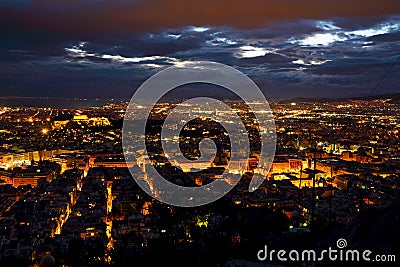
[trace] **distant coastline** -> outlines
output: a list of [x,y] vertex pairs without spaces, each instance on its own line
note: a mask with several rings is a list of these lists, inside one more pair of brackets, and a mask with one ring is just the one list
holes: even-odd
[[108,103],[112,102],[125,101],[129,101],[126,99],[97,99],[75,98],[49,97],[0,97],[0,107],[24,107],[47,108],[66,108],[64,109],[99,107],[103,106]]
[[[92,98],[94,99],[86,98],[46,97],[30,97],[8,96],[2,96],[0,99],[0,107],[23,107],[46,108],[59,108],[72,109],[81,108],[100,107],[110,103],[125,102],[129,102],[131,99],[113,99],[115,98],[106,99]],[[333,102],[338,101],[361,100],[367,101],[381,99],[391,99],[393,102],[400,103],[400,94],[383,94],[379,95],[341,98],[308,98],[300,97],[288,99],[270,100],[272,102],[282,103],[280,104],[295,102],[299,103],[304,102]],[[174,99],[170,99],[167,101],[180,102],[179,100]]]

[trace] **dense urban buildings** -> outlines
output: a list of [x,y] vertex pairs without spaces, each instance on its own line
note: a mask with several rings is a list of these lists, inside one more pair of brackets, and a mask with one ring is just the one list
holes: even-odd
[[[132,145],[131,154],[124,157],[121,142],[121,130],[127,102],[112,102],[100,107],[70,109],[23,107],[0,107],[0,266],[36,266],[44,256],[52,255],[59,266],[152,266],[156,265],[195,266],[239,266],[256,261],[256,251],[266,243],[279,247],[299,247],[324,245],[340,233],[386,253],[395,254],[398,247],[398,228],[384,229],[370,229],[371,233],[383,237],[371,240],[359,234],[367,222],[372,224],[383,215],[382,224],[399,210],[398,201],[400,190],[400,104],[398,94],[382,97],[334,100],[297,99],[270,103],[275,119],[277,138],[276,155],[269,173],[257,173],[252,166],[257,165],[257,155],[253,155],[247,162],[234,162],[228,173],[232,179],[243,176],[238,185],[226,196],[214,203],[196,208],[179,208],[164,204],[148,196],[131,176],[151,186],[154,181],[146,171],[147,164],[160,164],[148,160]],[[183,172],[207,167],[205,162],[189,163],[179,168],[165,165],[159,166],[162,170],[172,170],[169,176],[178,184],[193,186],[205,184],[218,177],[218,169],[225,166],[230,157],[226,146],[209,167],[215,176],[185,177]],[[195,160],[199,153],[189,145],[200,137],[186,128],[186,143],[181,146]],[[248,185],[252,175],[264,175],[267,179],[255,193],[248,192]],[[171,103],[160,103],[155,109],[155,116],[167,116]],[[194,128],[197,132],[208,122],[202,119]],[[148,142],[156,144],[157,135]],[[242,106],[237,104],[236,109],[241,110]],[[398,216],[392,220],[399,223]]]

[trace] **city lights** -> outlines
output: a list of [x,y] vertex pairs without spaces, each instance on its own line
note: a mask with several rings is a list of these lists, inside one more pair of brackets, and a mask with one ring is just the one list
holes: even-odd
[[[127,103],[109,104],[101,108],[73,110],[13,108],[2,110],[6,127],[0,133],[5,141],[0,159],[2,186],[11,186],[15,199],[8,201],[0,212],[0,228],[4,223],[1,218],[20,210],[30,211],[17,227],[29,226],[36,235],[43,235],[43,229],[50,228],[49,237],[55,240],[62,240],[74,234],[89,245],[94,239],[104,242],[103,256],[95,259],[109,265],[116,261],[116,249],[126,249],[134,244],[121,242],[132,235],[136,236],[133,242],[144,251],[151,250],[151,244],[163,235],[177,243],[183,242],[187,247],[197,239],[208,231],[226,231],[219,228],[238,212],[245,218],[252,209],[266,209],[286,218],[283,228],[290,232],[311,231],[317,217],[329,222],[346,225],[367,207],[386,207],[398,198],[398,159],[400,155],[395,145],[399,139],[400,107],[390,102],[351,100],[334,102],[303,102],[273,103],[271,107],[275,117],[278,136],[278,150],[270,171],[255,170],[251,167],[257,158],[256,153],[249,162],[230,161],[229,178],[223,181],[229,184],[240,175],[265,175],[267,179],[251,198],[241,182],[235,188],[235,194],[224,197],[223,211],[230,215],[224,218],[211,206],[200,207],[201,213],[187,213],[171,227],[156,223],[158,216],[167,221],[178,212],[173,207],[163,210],[137,186],[127,168],[133,168],[139,182],[147,183],[150,190],[154,190],[154,177],[147,172],[149,161],[140,149],[136,152],[132,143],[131,158],[126,160],[121,151],[121,129],[112,126],[112,121],[118,120]],[[226,151],[211,161],[189,161],[171,171],[168,162],[158,162],[156,167],[168,171],[172,178],[187,186],[201,186],[214,179],[219,179],[217,175],[205,177],[199,173],[191,180],[180,175],[182,171],[188,172],[200,168],[225,168],[230,154]],[[195,131],[199,136],[215,135],[212,128],[206,126],[210,121],[203,116],[198,125],[185,126],[182,146],[192,159],[198,157],[190,146],[199,141],[197,135],[189,135]],[[239,246],[246,236],[244,231],[227,236],[227,242]],[[170,103],[158,103],[154,116],[161,119],[170,109]],[[149,144],[157,144],[160,136],[147,136]],[[128,115],[133,119],[145,109],[143,104],[136,111]],[[164,138],[163,142],[177,142],[182,137]],[[234,108],[240,113],[246,108],[237,103]],[[250,120],[245,124],[251,129],[254,123]],[[227,123],[232,120],[229,114],[225,114]],[[184,119],[188,114],[176,114]],[[37,228],[37,221],[45,228]],[[49,121],[49,116],[58,116]]]

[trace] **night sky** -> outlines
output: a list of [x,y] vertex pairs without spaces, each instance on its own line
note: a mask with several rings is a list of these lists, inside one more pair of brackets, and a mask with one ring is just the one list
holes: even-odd
[[268,98],[365,96],[370,94],[379,82],[385,77],[374,94],[400,93],[400,0],[363,1],[359,0],[334,1],[292,0],[230,0],[198,1],[182,0],[0,0],[0,96],[57,96],[91,98],[130,98],[137,87],[154,73],[168,66],[183,66],[192,60],[208,60],[223,63],[237,68],[252,78],[260,87]]

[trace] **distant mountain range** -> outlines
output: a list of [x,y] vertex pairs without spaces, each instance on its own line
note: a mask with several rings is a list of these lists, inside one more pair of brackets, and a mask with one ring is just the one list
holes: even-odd
[[[129,101],[129,99],[95,99],[73,98],[49,97],[16,97],[0,97],[0,106],[11,107],[42,107],[65,108],[76,108],[99,107],[107,103],[114,102]],[[390,102],[400,104],[400,93],[396,94],[387,94],[368,96],[341,98],[311,98],[299,97],[288,99],[270,101],[283,104],[297,102],[295,103],[314,102],[320,102],[324,103],[335,102],[342,102],[354,100],[364,100],[391,99]],[[167,98],[164,100],[178,103],[182,101],[172,98]],[[222,96],[216,96],[221,99],[229,99],[229,98]],[[189,97],[197,97],[201,95],[195,95],[195,94]]]
[[365,96],[359,97],[337,98],[309,98],[299,97],[291,99],[282,100],[276,101],[283,104],[287,103],[291,103],[296,102],[294,103],[315,102],[336,102],[340,101],[341,102],[345,101],[358,100],[363,100],[367,101],[372,100],[387,99],[391,99],[390,102],[395,103],[400,103],[400,93],[396,94],[385,94],[379,95]]

